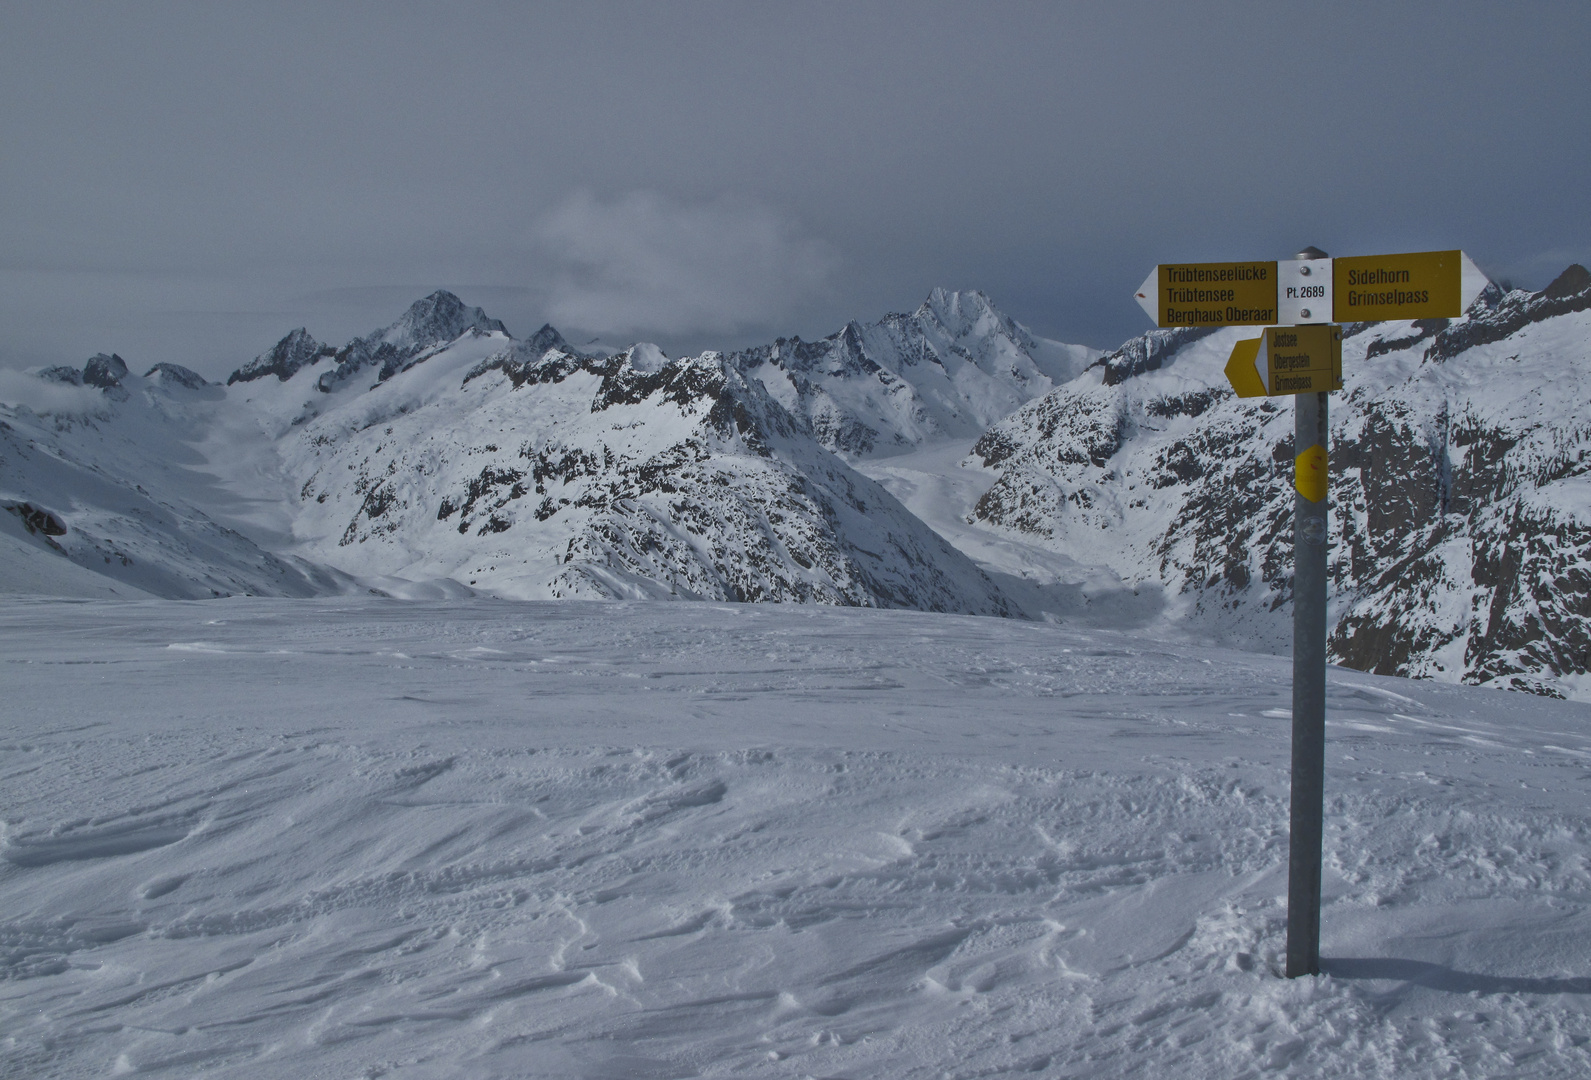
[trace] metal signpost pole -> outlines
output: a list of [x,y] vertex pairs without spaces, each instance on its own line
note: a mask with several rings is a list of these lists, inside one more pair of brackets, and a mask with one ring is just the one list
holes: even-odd
[[[1327,499],[1324,484],[1317,500],[1305,496],[1308,485],[1295,475],[1293,696],[1288,911],[1285,973],[1288,978],[1319,973],[1320,906],[1322,859],[1327,607]],[[1305,452],[1315,446],[1328,450],[1328,394],[1322,392],[1297,394],[1295,398],[1295,450],[1298,470],[1305,468]],[[1322,258],[1313,252],[1299,257]]]
[[1133,295],[1159,327],[1264,326],[1261,337],[1235,341],[1224,372],[1238,398],[1293,396],[1295,401],[1294,658],[1288,913],[1286,976],[1318,975],[1322,854],[1327,611],[1328,389],[1342,389],[1340,322],[1457,318],[1486,288],[1486,277],[1461,250],[1333,258],[1310,247],[1290,261],[1159,264]]

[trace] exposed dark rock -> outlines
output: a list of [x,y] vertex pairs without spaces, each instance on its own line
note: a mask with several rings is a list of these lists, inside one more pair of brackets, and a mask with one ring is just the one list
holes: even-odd
[[19,518],[30,534],[42,534],[48,537],[64,536],[67,532],[67,528],[63,521],[51,511],[28,502],[6,504],[6,508]]
[[65,365],[56,365],[44,369],[38,373],[38,377],[46,380],[76,386],[83,385],[82,373],[80,369]]
[[1214,332],[1216,328],[1190,328],[1157,329],[1134,339],[1115,351],[1099,358],[1091,367],[1102,367],[1104,371],[1104,384],[1108,386],[1119,385],[1136,375],[1159,369],[1166,358],[1181,348]]
[[1468,318],[1449,327],[1437,335],[1424,354],[1427,360],[1438,362],[1450,360],[1466,350],[1481,345],[1506,339],[1527,326],[1557,316],[1591,308],[1591,273],[1578,264],[1573,264],[1540,293],[1527,293],[1519,290],[1509,293],[1492,308],[1484,307],[1485,297],[1472,306]]
[[108,389],[121,386],[121,379],[128,374],[128,366],[119,355],[101,353],[90,359],[84,366],[82,380],[83,384]]
[[280,381],[287,381],[300,370],[334,354],[334,349],[317,341],[305,328],[301,327],[290,332],[268,351],[232,373],[227,380],[227,385],[251,381],[274,374]]
[[[1336,621],[1329,638],[1330,656],[1346,666],[1387,674],[1440,677],[1540,693],[1559,693],[1552,680],[1591,672],[1591,532],[1582,485],[1591,484],[1591,421],[1561,398],[1586,392],[1585,359],[1555,333],[1545,354],[1522,342],[1518,357],[1465,351],[1507,337],[1525,327],[1591,307],[1591,274],[1574,266],[1542,293],[1485,291],[1463,321],[1369,325],[1363,332],[1368,359],[1394,353],[1476,366],[1462,370],[1383,368],[1387,382],[1355,381],[1332,399],[1330,586]],[[1276,612],[1275,639],[1286,642],[1285,605],[1291,595],[1292,447],[1290,404],[1219,397],[1187,404],[1153,391],[1156,346],[1157,330],[1100,362],[1124,373],[1114,387],[1065,386],[990,429],[974,449],[998,474],[972,518],[1047,539],[1062,550],[1076,539],[1097,550],[1101,530],[1135,555],[1131,570],[1189,596],[1199,617],[1228,619],[1221,626],[1253,627],[1252,610]],[[1155,568],[1137,554],[1146,549],[1160,560]]]

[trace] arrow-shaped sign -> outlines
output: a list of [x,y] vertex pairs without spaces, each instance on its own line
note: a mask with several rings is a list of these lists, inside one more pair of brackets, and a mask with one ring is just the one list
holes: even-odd
[[1488,283],[1484,275],[1461,250],[1388,255],[1260,262],[1160,264],[1135,292],[1135,298],[1158,327],[1290,324],[1444,318],[1460,317]]
[[1228,380],[1239,397],[1281,396],[1328,391],[1341,388],[1341,328],[1335,324],[1268,327],[1259,338],[1241,340],[1235,343],[1225,369]]

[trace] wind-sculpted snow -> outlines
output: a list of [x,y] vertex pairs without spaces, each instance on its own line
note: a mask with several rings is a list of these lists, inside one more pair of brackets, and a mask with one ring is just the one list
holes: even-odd
[[[1585,694],[1591,657],[1591,422],[1591,276],[1575,266],[1540,294],[1490,290],[1462,321],[1357,325],[1344,344],[1345,391],[1332,396],[1331,580],[1334,660],[1365,670],[1451,679],[1557,694]],[[1232,328],[1212,334],[1159,330],[1105,358],[1090,372],[990,428],[973,451],[999,477],[971,512],[972,520],[1028,537],[1083,562],[1109,565],[1130,582],[1156,583],[1178,597],[1191,623],[1252,647],[1285,649],[1290,638],[1292,413],[1289,400],[1239,401],[1225,386],[1222,370],[1234,340],[1251,332]]]
[[988,425],[1067,380],[1098,355],[1095,350],[1039,339],[995,307],[983,293],[935,290],[912,315],[890,314],[874,324],[853,323],[817,343],[781,338],[774,344],[731,354],[730,364],[759,379],[788,410],[806,419],[824,447],[852,458],[895,454],[934,440],[974,437]]
[[1284,979],[1289,667],[1283,659],[1019,621],[789,605],[395,602],[364,596],[329,600],[8,604],[0,608],[8,722],[0,746],[7,804],[0,832],[0,1073],[8,1076],[405,1077],[1183,1077],[1581,1078],[1591,1072],[1591,819],[1583,799],[1591,716],[1580,704],[1334,670],[1329,675],[1322,977]]
[[985,575],[877,486],[816,445],[806,427],[715,353],[637,370],[626,353],[600,358],[542,349],[542,341],[510,344],[500,337],[462,343],[414,370],[314,417],[288,436],[282,451],[304,507],[294,527],[312,557],[354,574],[452,578],[497,595],[525,597],[663,597],[747,601],[793,601],[1002,614],[1007,606]]

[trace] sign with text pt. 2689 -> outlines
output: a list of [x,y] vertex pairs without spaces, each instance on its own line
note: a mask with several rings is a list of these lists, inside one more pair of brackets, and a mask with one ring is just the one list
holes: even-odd
[[1485,286],[1488,280],[1461,250],[1336,258],[1332,259],[1311,249],[1292,260],[1248,262],[1163,264],[1154,269],[1134,296],[1158,327],[1175,327],[1290,324],[1459,317]]
[[1294,606],[1292,749],[1286,975],[1318,974],[1323,823],[1327,590],[1328,392],[1342,387],[1342,321],[1459,317],[1487,283],[1471,261],[1458,251],[1334,259],[1311,247],[1290,260],[1271,262],[1167,264],[1156,267],[1135,296],[1159,327],[1264,325],[1262,336],[1235,343],[1224,374],[1240,397],[1291,396],[1295,397]]

